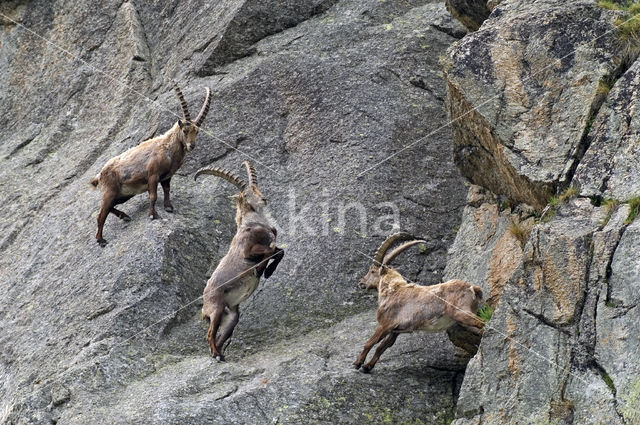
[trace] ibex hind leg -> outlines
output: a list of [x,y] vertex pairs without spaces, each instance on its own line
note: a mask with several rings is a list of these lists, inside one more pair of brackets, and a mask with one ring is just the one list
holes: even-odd
[[111,213],[117,216],[118,218],[127,222],[131,221],[131,218],[125,213],[113,207],[110,209],[110,213]]
[[115,200],[115,196],[109,192],[104,192],[102,199],[101,208],[97,219],[98,231],[97,229],[96,239],[98,243],[102,247],[106,246],[107,242],[103,237],[103,229],[106,219],[114,204]]
[[216,337],[220,324],[222,320],[222,316],[224,311],[224,305],[218,303],[213,309],[213,311],[209,317],[210,321],[207,337],[211,355],[215,357],[219,361],[225,360],[216,343]]
[[121,204],[131,199],[131,196],[127,196],[125,197],[121,197],[116,199],[113,203],[113,205],[111,209],[110,208],[110,213],[114,214],[115,215],[120,219],[125,221],[126,222],[131,221],[131,218],[125,213],[115,208],[115,205]]
[[216,339],[216,345],[224,356],[225,344],[231,337],[233,333],[234,329],[237,324],[239,320],[239,309],[237,305],[235,309],[231,309],[225,312],[223,316],[222,322],[219,329],[219,334]]

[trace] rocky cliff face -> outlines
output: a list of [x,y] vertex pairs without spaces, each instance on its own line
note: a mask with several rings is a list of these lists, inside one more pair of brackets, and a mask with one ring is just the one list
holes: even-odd
[[605,10],[592,2],[556,1],[506,1],[497,6],[479,29],[456,44],[443,61],[454,135],[456,165],[476,186],[471,188],[461,227],[453,246],[446,274],[484,285],[496,307],[476,355],[467,366],[454,424],[563,424],[640,424],[640,369],[636,360],[640,340],[635,336],[638,320],[637,298],[640,270],[637,241],[638,222],[634,220],[640,188],[637,181],[638,159],[635,104],[638,62],[634,62],[637,47],[627,45],[615,25],[630,17],[622,11]]
[[[394,224],[429,240],[424,251],[406,256],[404,273],[425,283],[439,282],[463,207],[466,188],[452,161],[453,141],[446,127],[445,88],[437,58],[466,30],[449,16],[441,1],[284,1],[275,6],[257,1],[192,1],[150,2],[120,0],[100,2],[11,1],[0,4],[0,107],[4,123],[0,128],[0,283],[0,422],[9,424],[218,423],[360,423],[368,421],[445,423],[451,419],[465,364],[444,335],[403,337],[370,377],[356,372],[350,366],[375,324],[375,297],[361,292],[356,282],[369,266],[368,257]],[[216,180],[192,181],[193,171],[210,163],[237,171],[244,158],[253,161],[287,253],[278,270],[241,308],[242,316],[223,365],[208,356],[199,298],[209,275],[226,249],[234,230],[230,185]],[[100,195],[87,184],[109,158],[174,124],[179,105],[170,89],[172,79],[180,84],[190,105],[200,105],[204,85],[212,88],[213,102],[197,145],[172,183],[174,215],[159,210],[163,220],[150,222],[146,216],[147,198],[139,195],[121,208],[134,219],[128,224],[109,217],[104,231],[110,245],[101,250],[93,240]],[[405,151],[401,148],[423,137],[424,141]]]
[[[146,2],[130,0],[79,3],[14,0],[0,4],[0,109],[3,122],[0,131],[0,424],[103,424],[320,423],[537,424],[640,423],[640,385],[638,324],[638,222],[633,220],[640,193],[636,107],[640,81],[634,47],[622,42],[616,26],[626,12],[601,9],[593,1],[445,1],[311,0],[278,2],[277,6],[252,0]],[[352,370],[351,363],[375,326],[375,297],[361,292],[356,285],[379,241],[398,226],[428,240],[423,249],[403,256],[401,273],[426,285],[457,277],[481,286],[494,312],[480,344],[460,327],[448,332],[455,344],[477,354],[469,361],[442,333],[402,336],[369,376]],[[241,306],[242,316],[223,364],[209,357],[199,313],[204,284],[235,232],[229,184],[215,180],[192,181],[194,170],[212,164],[237,171],[245,158],[254,162],[286,255],[275,275]],[[87,184],[109,158],[170,127],[180,109],[170,89],[172,79],[180,84],[190,105],[200,105],[204,85],[213,88],[213,103],[196,147],[172,182],[175,214],[161,212],[162,220],[148,221],[146,196],[137,196],[122,207],[134,219],[127,224],[110,217],[104,230],[110,245],[101,250],[93,238],[100,195]]]

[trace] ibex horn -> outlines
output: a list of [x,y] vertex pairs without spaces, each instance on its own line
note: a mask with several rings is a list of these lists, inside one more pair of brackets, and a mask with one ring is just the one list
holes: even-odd
[[257,186],[257,175],[255,170],[253,166],[247,161],[243,161],[243,163],[241,163],[245,166],[247,173],[247,174],[249,181],[249,185],[253,185]]
[[175,82],[174,84],[173,82],[173,88],[176,93],[177,96],[181,106],[183,114],[183,118],[188,121],[190,121],[191,120],[187,105],[187,104],[181,91]]
[[410,239],[414,237],[408,233],[404,232],[399,232],[389,236],[380,246],[377,251],[374,257],[374,262],[378,264],[382,264],[383,262],[384,256],[386,252],[396,241],[406,239]]
[[205,118],[208,113],[211,100],[210,90],[209,87],[205,87],[206,94],[204,103],[195,121],[195,125],[199,127],[201,125]]
[[414,240],[412,241],[406,242],[400,245],[393,250],[387,255],[384,258],[382,262],[383,265],[387,265],[393,261],[398,255],[410,247],[422,243],[426,243],[426,240]]
[[213,175],[224,179],[238,187],[240,190],[244,190],[247,186],[245,182],[237,176],[231,172],[221,168],[214,167],[212,168],[203,168],[197,171],[194,177],[194,180],[197,180],[198,176],[203,175],[201,174]]

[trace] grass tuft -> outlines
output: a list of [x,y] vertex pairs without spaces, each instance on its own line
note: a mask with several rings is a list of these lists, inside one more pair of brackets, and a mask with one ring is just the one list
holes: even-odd
[[562,192],[556,196],[552,196],[548,201],[548,205],[543,211],[538,221],[545,223],[550,221],[556,214],[556,208],[564,204],[569,200],[575,197],[579,194],[579,189],[576,187],[569,187]]
[[512,218],[508,229],[511,234],[518,239],[522,247],[524,247],[532,231],[533,225],[530,221],[517,221]]
[[562,204],[566,203],[569,200],[575,197],[579,194],[579,189],[576,187],[570,187],[566,189],[559,195],[558,196],[558,201]]
[[608,223],[611,218],[613,213],[620,203],[621,202],[615,199],[604,199],[606,200],[601,201],[599,205],[600,206],[604,208],[605,214],[606,214],[604,219],[602,220],[601,225],[604,226]]
[[603,380],[607,386],[614,394],[616,393],[616,389],[613,381],[609,374],[603,371],[601,374]]
[[596,95],[601,95],[606,96],[610,91],[612,87],[611,83],[607,81],[603,80],[599,80],[598,86],[596,90]]
[[477,315],[480,319],[481,320],[486,323],[490,321],[490,320],[495,309],[487,304],[485,304],[477,311]]
[[621,1],[601,0],[597,2],[601,8],[623,12],[620,17],[616,20],[615,25],[618,30],[618,35],[620,43],[620,49],[624,62],[629,65],[637,58],[640,51],[640,4],[629,1]]
[[609,0],[599,0],[598,2],[598,6],[605,9],[610,10],[624,10],[625,6],[617,2],[616,2]]
[[640,212],[640,196],[638,196],[628,200],[626,203],[629,205],[630,209],[627,217],[624,223],[625,224],[629,224],[633,222]]

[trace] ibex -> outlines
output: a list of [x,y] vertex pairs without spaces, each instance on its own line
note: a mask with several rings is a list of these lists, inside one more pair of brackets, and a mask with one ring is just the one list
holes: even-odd
[[155,208],[155,204],[157,197],[157,186],[160,182],[164,192],[164,209],[168,212],[173,212],[173,208],[170,198],[170,180],[182,164],[186,153],[191,151],[195,146],[195,140],[200,127],[208,112],[211,99],[209,87],[205,88],[206,94],[204,103],[195,121],[191,120],[185,99],[179,88],[175,84],[174,88],[180,103],[184,117],[178,120],[174,126],[162,135],[143,142],[108,161],[102,169],[93,179],[90,183],[95,187],[100,187],[102,194],[102,202],[100,211],[97,219],[98,229],[96,236],[97,241],[101,246],[105,246],[107,242],[103,237],[103,228],[108,214],[112,213],[122,220],[130,221],[130,217],[114,207],[127,201],[135,195],[148,191],[150,202],[148,215],[153,219],[159,218]]
[[209,320],[207,339],[211,353],[217,360],[222,361],[225,342],[230,338],[239,319],[239,304],[252,294],[257,287],[261,276],[270,277],[284,256],[284,251],[275,246],[277,231],[270,225],[263,212],[266,202],[257,185],[256,170],[246,161],[242,163],[246,168],[249,181],[248,185],[233,173],[220,168],[201,169],[195,174],[195,179],[202,174],[214,175],[229,181],[242,191],[235,196],[237,209],[236,214],[237,231],[226,254],[219,263],[206,285],[203,295],[202,317]]
[[[377,328],[373,335],[365,344],[363,350],[354,363],[355,368],[367,373],[372,369],[384,351],[394,344],[398,334],[419,331],[436,332],[445,330],[457,322],[463,325],[481,329],[484,323],[475,315],[482,297],[481,288],[459,280],[452,280],[432,286],[422,286],[407,282],[398,271],[388,266],[401,252],[414,245],[426,242],[422,240],[413,240],[402,244],[387,254],[388,249],[398,240],[412,237],[406,233],[397,233],[388,237],[378,249],[368,273],[358,282],[363,289],[378,289]],[[363,365],[371,348],[382,340],[370,362]]]

